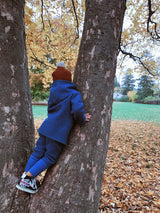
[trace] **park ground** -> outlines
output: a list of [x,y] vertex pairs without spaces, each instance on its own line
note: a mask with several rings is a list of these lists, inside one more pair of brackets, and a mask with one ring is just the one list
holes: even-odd
[[[101,196],[99,210],[100,213],[112,213],[116,212],[139,213],[160,213],[160,124],[153,123],[141,121],[121,120],[112,120],[111,124],[111,128],[108,152],[107,152],[103,183],[101,191]],[[38,128],[41,123],[41,120],[35,119],[35,128]],[[36,131],[36,133],[36,139],[38,136]]]
[[109,143],[109,147],[106,160],[106,165],[104,173],[103,185],[102,185],[100,205],[99,212],[104,213],[122,212],[135,213],[160,213],[160,125],[158,124],[138,121],[117,120],[113,120],[111,126],[110,138]]

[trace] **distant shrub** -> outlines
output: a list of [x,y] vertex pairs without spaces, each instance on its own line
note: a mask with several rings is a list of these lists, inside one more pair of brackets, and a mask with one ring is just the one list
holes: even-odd
[[144,98],[144,102],[148,101],[152,101],[155,100],[155,97],[151,96],[146,96],[148,97]]
[[156,104],[160,105],[160,99],[158,99],[153,96],[149,96],[143,99],[143,103],[148,104]]
[[127,95],[125,95],[123,96],[117,100],[120,102],[129,102],[129,99]]
[[136,91],[132,90],[134,91],[129,91],[127,94],[128,97],[130,102],[135,102],[133,101],[137,100],[138,96]]
[[35,91],[31,90],[32,101],[39,101],[48,100],[49,96],[49,92],[47,91],[48,92],[39,91]]

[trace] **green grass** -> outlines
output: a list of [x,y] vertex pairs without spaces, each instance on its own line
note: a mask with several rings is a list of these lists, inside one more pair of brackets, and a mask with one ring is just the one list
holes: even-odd
[[[160,105],[154,105],[140,104],[121,102],[115,102],[113,103],[112,116],[112,120],[133,120],[140,121],[151,122],[160,123]],[[35,118],[39,119],[43,119],[47,117],[47,106],[37,106],[33,105],[33,114]]]
[[156,105],[140,104],[124,102],[114,102],[113,104],[112,115],[112,119],[115,120],[133,120],[140,121],[151,122],[160,123],[160,105]]
[[39,119],[43,119],[47,117],[47,106],[37,105],[32,105],[33,114],[34,118]]

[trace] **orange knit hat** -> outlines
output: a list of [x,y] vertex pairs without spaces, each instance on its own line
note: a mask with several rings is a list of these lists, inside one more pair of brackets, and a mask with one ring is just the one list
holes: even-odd
[[59,62],[56,64],[57,68],[52,74],[53,80],[53,81],[58,80],[64,80],[71,81],[72,83],[71,72],[69,71],[65,68],[65,64],[63,62]]

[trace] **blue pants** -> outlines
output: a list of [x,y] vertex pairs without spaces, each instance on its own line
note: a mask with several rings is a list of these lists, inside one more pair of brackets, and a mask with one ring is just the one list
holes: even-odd
[[28,171],[35,177],[41,173],[43,171],[48,168],[52,165],[57,161],[58,157],[61,152],[64,145],[56,141],[46,137],[40,134],[39,138],[37,141],[36,148],[35,146],[34,151],[31,155],[26,166],[25,171],[28,172]]

